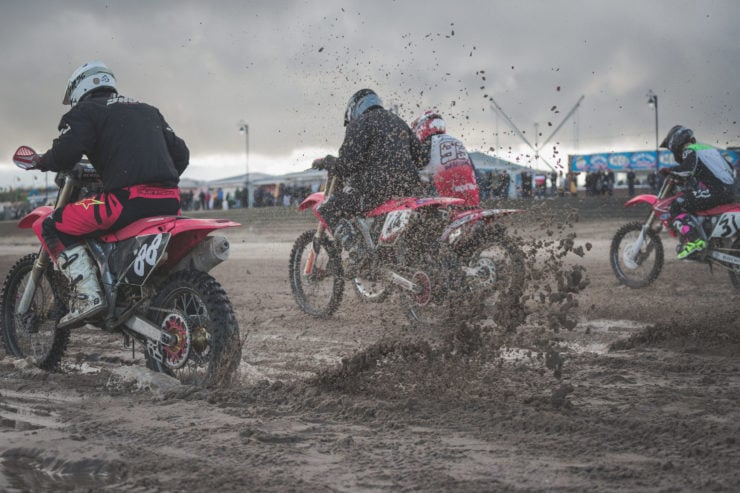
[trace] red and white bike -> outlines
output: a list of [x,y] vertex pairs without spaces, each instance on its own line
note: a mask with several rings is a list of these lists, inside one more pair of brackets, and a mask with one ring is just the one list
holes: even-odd
[[319,221],[317,228],[303,233],[295,242],[290,255],[289,272],[291,288],[299,307],[308,314],[319,317],[331,316],[342,301],[345,280],[350,282],[362,301],[383,302],[391,292],[396,291],[407,317],[417,326],[428,327],[439,326],[451,318],[492,319],[510,328],[520,323],[524,314],[520,304],[524,286],[524,255],[507,235],[504,227],[496,222],[501,217],[522,211],[495,209],[461,208],[462,199],[443,197],[393,199],[347,222],[354,232],[354,252],[350,258],[343,249],[348,247],[334,240],[318,207],[338,188],[339,179],[329,175],[325,192],[314,192],[299,205],[299,210],[312,210]]
[[[134,340],[142,343],[147,367],[173,376],[184,383],[201,386],[222,385],[231,381],[241,360],[241,343],[238,324],[231,304],[221,285],[207,271],[228,258],[229,244],[225,237],[208,235],[215,230],[239,226],[236,222],[222,219],[197,219],[178,216],[162,216],[142,219],[120,230],[86,241],[86,246],[99,269],[100,280],[109,308],[93,319],[84,321],[108,331],[119,331],[134,352]],[[58,327],[58,321],[68,311],[70,290],[68,282],[42,245],[37,253],[28,254],[16,262],[5,279],[0,297],[0,326],[6,351],[15,357],[31,357],[42,369],[53,369],[59,365],[70,336],[70,326]],[[94,167],[80,162],[71,172],[59,172],[55,181],[60,188],[55,207],[60,207],[78,200],[101,185]],[[41,205],[20,220],[19,228],[32,228],[51,214],[55,208]],[[14,162],[23,169],[33,169],[38,156],[33,149],[23,146],[14,154]]]
[[[658,195],[647,194],[634,197],[625,203],[625,207],[641,204],[648,204],[652,209],[645,223],[633,222],[622,226],[616,233],[612,240],[610,252],[610,263],[619,282],[632,288],[641,288],[649,285],[658,278],[664,264],[664,248],[659,234],[664,228],[672,238],[677,238],[678,234],[671,224],[671,204],[684,193],[679,190],[683,178],[668,174]],[[740,202],[716,207],[699,213],[691,217],[697,229],[707,243],[707,248],[691,255],[688,259],[706,263],[711,267],[718,266],[728,271],[732,283],[735,288],[740,289]]]

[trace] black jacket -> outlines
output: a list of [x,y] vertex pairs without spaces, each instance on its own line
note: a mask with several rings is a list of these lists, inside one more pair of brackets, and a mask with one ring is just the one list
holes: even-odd
[[77,104],[61,118],[59,126],[60,135],[54,141],[51,149],[44,154],[39,164],[40,168],[53,171],[69,170],[85,155],[101,176],[104,190],[108,191],[140,184],[158,184],[165,187],[177,187],[180,176],[189,164],[189,151],[184,141],[176,135],[155,107],[111,93],[92,95]]
[[333,167],[335,173],[356,189],[366,200],[366,204],[376,205],[392,197],[413,195],[420,187],[419,169],[425,165],[422,146],[407,124],[398,116],[382,108],[375,108],[367,111],[347,126],[344,141],[339,151],[339,155]]

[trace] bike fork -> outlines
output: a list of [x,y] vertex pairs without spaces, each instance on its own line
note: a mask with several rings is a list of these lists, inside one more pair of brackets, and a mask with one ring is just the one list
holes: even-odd
[[308,276],[312,274],[313,268],[319,249],[319,241],[325,229],[322,223],[320,222],[317,228],[316,234],[314,235],[314,239],[311,250],[309,252],[304,269],[304,275]]
[[641,251],[642,246],[645,239],[646,230],[650,229],[655,215],[654,211],[650,213],[650,214],[646,222],[642,227],[639,235],[636,241],[634,246],[634,250],[635,254]]
[[42,247],[38,256],[34,263],[31,273],[19,303],[16,308],[16,314],[23,315],[27,313],[29,309],[39,283],[44,272],[49,265],[50,257],[47,251]]

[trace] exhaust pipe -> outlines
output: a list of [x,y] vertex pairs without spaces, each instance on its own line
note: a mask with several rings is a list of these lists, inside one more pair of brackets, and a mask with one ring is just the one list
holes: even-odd
[[208,236],[185,256],[178,263],[172,271],[177,271],[190,269],[208,272],[217,265],[228,259],[229,255],[230,244],[226,237],[222,236]]

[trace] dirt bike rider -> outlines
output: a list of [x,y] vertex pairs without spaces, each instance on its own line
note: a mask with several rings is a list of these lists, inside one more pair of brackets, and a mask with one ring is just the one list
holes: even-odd
[[479,188],[476,180],[474,166],[462,142],[458,139],[446,133],[446,124],[439,114],[432,110],[428,110],[411,123],[412,129],[423,146],[424,153],[423,162],[428,163],[422,170],[422,179],[431,175],[436,195],[447,197],[454,197],[464,199],[466,206],[477,206],[479,202]]
[[189,163],[189,151],[184,141],[176,135],[155,107],[118,95],[116,78],[107,66],[99,61],[92,61],[82,65],[74,71],[68,81],[63,103],[71,105],[71,109],[63,115],[58,127],[60,134],[36,165],[39,169],[47,171],[72,170],[85,154],[102,179],[102,192],[55,210],[41,225],[41,233],[49,253],[69,281],[72,293],[69,311],[58,323],[61,327],[93,316],[107,308],[107,301],[98,281],[96,267],[84,245],[84,238],[94,237],[123,227],[143,217],[179,214],[180,201],[178,185],[180,176]]
[[358,244],[352,227],[346,219],[359,213],[371,210],[391,198],[413,195],[419,191],[421,183],[418,170],[421,166],[422,147],[409,127],[400,117],[383,108],[381,100],[373,90],[363,89],[354,94],[349,100],[344,117],[345,136],[337,157],[329,155],[313,162],[312,167],[316,169],[325,169],[342,179],[345,188],[335,192],[320,206],[319,210],[333,235],[351,255]]
[[674,168],[667,168],[661,171],[673,174],[686,179],[687,189],[685,194],[673,202],[671,208],[672,222],[674,227],[685,241],[677,255],[680,260],[706,248],[706,243],[690,215],[705,210],[721,205],[734,202],[734,172],[729,164],[717,149],[707,145],[697,143],[692,130],[681,125],[676,125],[670,130],[660,146],[671,151],[678,166]]

